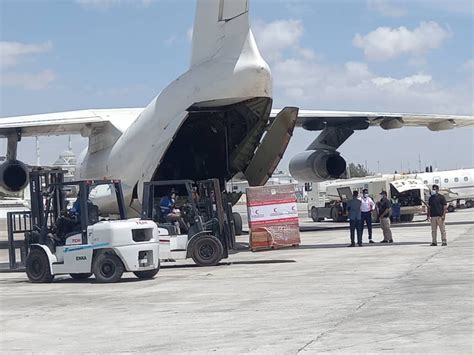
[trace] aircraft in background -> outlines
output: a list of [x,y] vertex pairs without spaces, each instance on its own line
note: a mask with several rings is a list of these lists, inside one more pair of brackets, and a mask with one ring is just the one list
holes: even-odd
[[299,181],[314,182],[340,178],[346,171],[346,162],[337,150],[356,130],[364,130],[372,126],[379,126],[383,129],[390,130],[405,127],[425,127],[434,132],[464,127],[474,127],[474,116],[398,113],[367,112],[331,111],[299,110],[297,125],[309,131],[322,131],[305,151],[294,156],[290,161],[289,168],[291,175]]
[[417,173],[407,175],[414,178],[423,180],[423,183],[431,189],[432,185],[435,184],[440,187],[440,192],[444,194],[448,201],[456,201],[459,203],[462,199],[466,208],[474,207],[474,169],[459,169],[455,170],[440,171]]
[[76,179],[109,178],[121,179],[126,203],[133,209],[138,210],[133,204],[141,199],[143,182],[159,180],[219,178],[223,187],[233,176],[242,175],[252,186],[263,185],[273,173],[285,151],[296,124],[307,130],[323,130],[306,151],[295,156],[290,163],[290,172],[301,181],[317,181],[339,177],[346,170],[346,162],[336,150],[354,131],[378,125],[385,129],[393,129],[405,126],[425,126],[434,131],[474,125],[473,116],[430,115],[323,111],[300,111],[298,119],[298,108],[288,107],[281,110],[272,110],[272,76],[269,68],[259,52],[249,25],[248,0],[199,0],[197,4],[193,34],[191,64],[189,70],[172,82],[145,108],[85,110],[4,118],[0,119],[0,137],[7,138],[7,159],[0,167],[0,186],[9,191],[19,191],[28,184],[28,167],[17,159],[17,146],[22,137],[46,135],[79,134],[89,139],[87,149],[77,158]]

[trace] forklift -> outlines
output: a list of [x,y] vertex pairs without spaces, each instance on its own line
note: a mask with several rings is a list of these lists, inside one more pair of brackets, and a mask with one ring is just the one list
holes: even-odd
[[[203,181],[181,180],[155,181],[144,183],[142,206],[142,219],[155,221],[159,229],[160,243],[160,260],[165,261],[173,261],[191,258],[198,266],[210,266],[218,264],[220,260],[228,257],[230,249],[235,249],[235,235],[234,217],[232,211],[232,204],[226,194],[221,193],[219,179],[208,179]],[[174,215],[179,217],[179,221],[170,221],[161,211],[163,199],[171,199],[172,194],[176,197],[173,201]]]
[[[89,180],[65,182],[58,178],[45,186],[31,173],[30,183],[32,192],[31,215],[32,230],[26,233],[25,238],[29,251],[26,260],[26,273],[31,282],[51,282],[55,275],[69,274],[73,279],[88,279],[93,273],[97,281],[105,283],[118,282],[121,278],[124,271],[133,272],[138,278],[145,279],[153,278],[159,270],[159,245],[158,228],[154,222],[135,219],[127,220],[120,180]],[[99,208],[90,201],[91,195],[104,195],[110,204],[115,204],[118,214],[108,219],[101,218]]]

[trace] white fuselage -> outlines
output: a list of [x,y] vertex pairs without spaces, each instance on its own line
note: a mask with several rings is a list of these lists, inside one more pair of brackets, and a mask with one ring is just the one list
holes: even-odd
[[[199,63],[192,65],[190,69],[170,84],[140,113],[135,112],[138,116],[133,117],[133,111],[120,122],[120,127],[107,127],[94,137],[90,137],[89,147],[81,155],[78,160],[76,172],[76,179],[100,178],[112,178],[121,179],[126,203],[131,204],[133,191],[136,186],[136,198],[141,199],[143,182],[151,180],[163,159],[170,145],[188,116],[188,110],[191,106],[210,107],[228,105],[257,97],[266,97],[271,98],[272,80],[269,68],[260,55],[249,27],[246,23],[239,24],[238,21],[249,21],[246,15],[233,20],[229,23],[235,28],[234,34],[231,28],[226,28],[227,39],[223,42],[219,53]],[[177,164],[186,164],[181,161]]]
[[433,184],[439,185],[441,190],[447,192],[447,197],[451,200],[470,200],[474,199],[474,169],[460,169],[456,170],[440,171],[411,174],[410,176],[423,180],[424,184],[431,188]]

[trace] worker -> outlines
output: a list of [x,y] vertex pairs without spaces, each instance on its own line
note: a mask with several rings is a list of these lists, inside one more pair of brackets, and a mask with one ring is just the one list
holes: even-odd
[[357,244],[362,247],[362,236],[361,223],[362,225],[361,216],[361,201],[358,197],[358,191],[353,191],[353,198],[347,202],[347,209],[349,213],[350,231],[350,235],[351,243],[349,247],[355,247],[355,231],[357,234]]
[[383,232],[383,239],[380,243],[393,243],[392,235],[390,225],[391,202],[387,197],[387,191],[381,191],[380,195],[381,199],[378,205],[379,210],[378,211],[380,221],[380,225]]
[[187,226],[182,217],[180,211],[176,208],[175,203],[176,194],[174,190],[170,190],[168,194],[160,199],[160,215],[162,220],[172,223],[177,224],[178,230],[179,235],[181,232],[179,229],[187,230]]
[[431,221],[432,241],[431,246],[437,246],[437,230],[439,226],[441,232],[442,246],[447,246],[447,241],[445,225],[445,218],[447,210],[447,203],[445,197],[439,194],[439,186],[435,184],[432,187],[431,195],[428,202],[428,217]]
[[395,195],[393,195],[391,200],[392,210],[392,219],[393,223],[398,223],[400,222],[400,218],[401,206],[399,202],[398,197]]
[[363,235],[364,224],[368,225],[367,226],[369,243],[375,243],[372,239],[372,212],[375,208],[375,204],[371,197],[368,194],[368,189],[363,189],[362,193],[363,195],[361,199],[361,235]]

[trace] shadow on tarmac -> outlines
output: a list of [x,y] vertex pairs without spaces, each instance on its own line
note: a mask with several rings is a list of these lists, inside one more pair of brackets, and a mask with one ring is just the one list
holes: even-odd
[[[425,245],[429,246],[431,242],[399,242],[389,243],[391,244],[385,243],[376,242],[372,244],[364,243],[363,242],[363,247],[390,247],[404,245]],[[340,244],[328,244],[306,245],[301,245],[296,249],[320,249],[343,248],[347,248],[350,243],[349,241],[348,243]],[[358,247],[356,244],[356,248]]]

